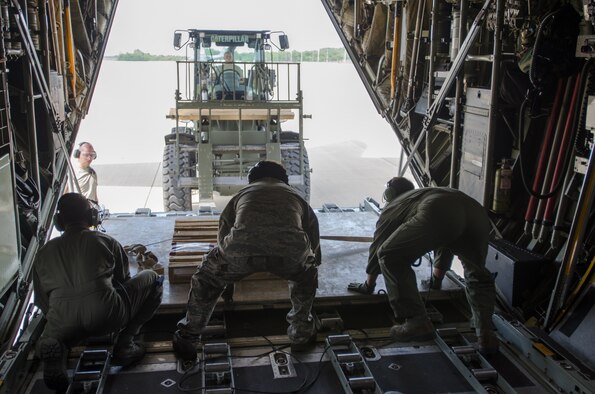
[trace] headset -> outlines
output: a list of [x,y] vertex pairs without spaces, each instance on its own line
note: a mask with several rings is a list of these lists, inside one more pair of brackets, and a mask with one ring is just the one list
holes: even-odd
[[406,192],[414,189],[414,184],[405,178],[401,177],[394,177],[387,182],[386,187],[383,194],[383,197],[386,202],[390,202],[400,195]]
[[248,182],[251,183],[266,177],[271,177],[280,180],[286,184],[288,184],[288,176],[286,171],[284,167],[280,164],[275,162],[263,160],[264,161],[260,161],[249,170],[248,177]]
[[[87,224],[91,227],[98,227],[101,223],[99,216],[99,212],[95,207],[90,206],[84,213],[84,219]],[[62,232],[65,231],[65,227],[64,219],[61,213],[58,209],[54,217],[54,224],[57,230]]]
[[388,183],[387,183],[386,187],[383,193],[383,198],[386,202],[390,202],[391,201],[398,196],[397,195],[396,190],[391,187],[390,187]]
[[[89,144],[91,143],[84,141],[80,143],[79,143],[78,147],[74,150],[73,155],[74,158],[80,158],[81,153],[80,149],[83,145],[87,144],[91,145]],[[97,157],[96,153],[95,156],[93,159],[96,159]]]

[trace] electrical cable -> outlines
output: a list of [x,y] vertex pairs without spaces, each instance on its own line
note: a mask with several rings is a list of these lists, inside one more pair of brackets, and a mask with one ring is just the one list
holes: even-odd
[[323,359],[325,355],[327,352],[331,347],[329,344],[328,346],[326,346],[318,362],[318,366],[316,375],[312,381],[296,393],[304,392],[310,389],[319,378],[321,372],[324,367],[322,365]]
[[537,56],[536,54],[538,50],[542,40],[542,34],[546,24],[552,18],[560,12],[560,8],[558,10],[551,12],[545,16],[539,25],[537,30],[535,34],[535,41],[534,41],[532,57],[529,70],[529,79],[531,83],[536,90],[539,90],[539,85],[542,81],[537,81],[536,72],[536,64]]
[[144,246],[150,246],[165,242],[168,242],[173,240],[172,238],[168,238],[163,240],[150,243],[144,244]]
[[147,206],[148,200],[149,198],[156,181],[157,176],[162,165],[162,161],[161,163],[160,161],[156,171],[151,185],[148,193],[143,207],[146,208]]

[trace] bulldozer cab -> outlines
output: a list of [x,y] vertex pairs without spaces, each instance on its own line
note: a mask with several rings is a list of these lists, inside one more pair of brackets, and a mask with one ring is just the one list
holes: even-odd
[[[275,61],[275,54],[290,47],[287,35],[278,32],[260,31],[185,30],[174,33],[174,47],[178,49],[187,48],[191,58],[177,62],[178,79],[175,94],[175,105],[166,116],[177,123],[170,134],[166,135],[163,164],[164,210],[169,211],[192,211],[193,193],[199,205],[212,204],[214,193],[231,196],[246,184],[249,169],[260,160],[272,160],[282,163],[287,169],[291,184],[298,189],[304,198],[309,199],[309,167],[307,155],[303,142],[302,115],[303,110],[299,63]],[[297,130],[283,130],[283,122],[297,119]]]

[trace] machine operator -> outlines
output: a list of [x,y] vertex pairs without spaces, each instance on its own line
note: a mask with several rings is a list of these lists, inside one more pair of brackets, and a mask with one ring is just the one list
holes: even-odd
[[57,230],[63,231],[62,235],[47,242],[39,251],[33,266],[33,282],[35,294],[35,303],[44,314],[47,322],[37,348],[44,365],[44,380],[49,389],[62,390],[68,386],[66,367],[67,348],[93,336],[100,336],[112,333],[120,333],[113,348],[114,364],[128,366],[141,360],[145,353],[145,347],[134,340],[141,328],[154,314],[161,302],[162,294],[162,278],[153,271],[145,269],[134,277],[130,276],[127,256],[122,246],[112,237],[89,228],[96,224],[96,211],[85,197],[77,193],[66,193],[58,201],[55,223]]
[[364,293],[373,292],[378,274],[383,273],[388,294],[389,302],[398,323],[391,328],[391,335],[395,340],[403,342],[418,340],[428,340],[434,337],[434,328],[428,317],[417,287],[416,275],[411,265],[419,258],[432,250],[436,252],[437,262],[433,275],[442,278],[445,271],[449,269],[454,254],[461,258],[466,284],[466,293],[473,315],[473,321],[478,339],[479,351],[485,354],[496,352],[498,348],[498,341],[492,328],[492,317],[495,301],[495,289],[493,276],[485,267],[490,227],[489,218],[484,208],[476,201],[457,189],[432,187],[415,189],[413,183],[401,176],[390,179],[384,194],[387,203],[377,222],[366,271],[368,275],[366,282],[350,284],[349,289]]
[[292,308],[286,316],[289,325],[287,332],[293,351],[303,351],[315,342],[316,336],[311,310],[317,287],[317,268],[321,260],[318,220],[312,208],[288,183],[288,177],[283,165],[270,161],[260,161],[250,171],[248,177],[249,184],[240,190],[230,201],[219,217],[218,245],[207,254],[204,262],[192,277],[186,317],[180,320],[173,341],[176,356],[185,360],[194,360],[196,356],[196,345],[210,318],[217,301],[226,287],[255,272],[269,272],[288,280]]

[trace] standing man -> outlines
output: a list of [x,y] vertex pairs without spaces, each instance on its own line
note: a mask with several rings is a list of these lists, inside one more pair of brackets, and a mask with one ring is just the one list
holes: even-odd
[[475,200],[458,190],[447,188],[425,188],[414,190],[413,184],[405,178],[395,177],[388,182],[384,195],[387,203],[378,220],[370,250],[367,271],[368,277],[365,283],[349,285],[351,289],[357,288],[359,292],[373,290],[379,273],[384,275],[389,301],[398,322],[390,331],[395,340],[406,342],[416,340],[428,340],[434,337],[434,328],[427,315],[417,287],[416,275],[411,265],[426,253],[435,250],[438,264],[434,270],[433,277],[449,269],[453,254],[458,255],[462,262],[466,284],[466,295],[471,307],[480,353],[492,353],[498,350],[498,341],[492,329],[492,317],[495,301],[495,290],[493,277],[485,267],[490,227],[490,221],[484,208]]
[[179,321],[173,344],[176,355],[185,360],[193,360],[197,357],[194,343],[198,342],[203,330],[208,323],[217,301],[226,287],[255,272],[269,272],[288,280],[292,308],[286,316],[289,326],[287,331],[292,351],[302,351],[315,342],[316,334],[311,312],[317,286],[317,267],[321,261],[318,220],[313,210],[294,188],[289,186],[286,171],[280,164],[269,161],[260,161],[250,171],[248,177],[249,184],[238,192],[230,201],[221,214],[219,222],[218,245],[207,254],[204,262],[192,277],[186,317]]
[[81,142],[78,147],[74,152],[74,156],[78,161],[78,166],[76,169],[76,176],[81,192],[81,194],[94,203],[98,205],[97,188],[97,175],[95,171],[91,166],[92,161],[96,159],[97,155],[92,145],[87,142]]
[[47,387],[58,390],[63,389],[68,385],[66,370],[67,348],[89,337],[109,334],[115,332],[119,334],[113,349],[114,363],[127,366],[139,361],[145,354],[144,346],[134,341],[134,337],[139,334],[141,328],[153,315],[161,302],[162,292],[162,279],[154,271],[146,270],[131,278],[126,254],[122,246],[113,238],[100,232],[89,230],[91,226],[96,224],[97,212],[85,197],[77,193],[66,193],[58,201],[55,223],[57,230],[64,231],[62,235],[47,242],[38,252],[33,267],[33,282],[35,294],[35,303],[44,314],[47,321],[37,349],[44,365],[44,379]]

